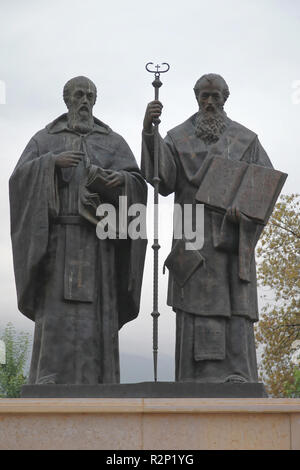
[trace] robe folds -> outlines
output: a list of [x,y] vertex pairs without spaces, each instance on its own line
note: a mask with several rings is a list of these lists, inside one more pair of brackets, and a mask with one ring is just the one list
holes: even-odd
[[[252,324],[258,320],[257,292],[254,250],[263,227],[243,215],[239,225],[232,224],[225,215],[215,212],[205,205],[204,210],[204,244],[200,250],[183,252],[178,249],[178,240],[173,239],[172,250],[167,260],[172,260],[172,254],[180,253],[179,262],[169,262],[168,303],[176,313],[176,380],[222,382],[228,380],[233,376],[246,381],[257,381],[256,356]],[[195,133],[196,114],[183,123],[168,132],[164,140],[159,135],[159,175],[160,179],[159,192],[164,196],[174,193],[174,202],[184,208],[185,204],[196,204],[195,196],[198,190],[197,175],[206,156],[218,156],[272,168],[271,163],[256,134],[226,117],[227,125],[226,129],[217,142],[207,146]],[[148,182],[152,183],[153,173],[154,135],[143,132],[142,143],[142,172]],[[188,265],[196,267],[188,273]]]
[[[99,168],[122,171],[125,183],[121,190],[115,190],[115,196],[122,195],[127,197],[128,206],[134,203],[146,204],[147,188],[131,151],[124,139],[94,117],[94,128],[89,134],[82,135],[68,128],[65,113],[36,134],[27,145],[10,179],[11,231],[15,277],[19,311],[36,322],[29,383],[91,384],[119,382],[118,329],[138,316],[144,263],[147,241],[143,239],[110,239],[100,240],[96,234],[96,206],[102,202],[109,202],[100,194],[94,194],[88,189],[89,174]],[[81,151],[85,154],[77,167],[60,169],[55,167],[55,155],[65,151]],[[113,204],[118,212],[118,197],[113,197]]]

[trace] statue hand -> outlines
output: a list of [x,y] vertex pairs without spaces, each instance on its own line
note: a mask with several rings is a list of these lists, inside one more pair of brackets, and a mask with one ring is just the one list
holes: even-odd
[[123,173],[118,171],[110,170],[105,170],[106,176],[106,183],[105,183],[107,187],[114,187],[123,186],[125,182],[125,177]]
[[81,160],[84,153],[79,151],[65,151],[55,156],[55,166],[61,168],[63,168],[76,167]]
[[149,103],[146,109],[143,125],[143,130],[148,133],[152,133],[152,125],[154,120],[159,118],[162,112],[163,104],[159,101],[156,100]]
[[241,214],[237,207],[233,206],[233,207],[228,208],[226,214],[228,218],[232,223],[239,224],[240,222]]

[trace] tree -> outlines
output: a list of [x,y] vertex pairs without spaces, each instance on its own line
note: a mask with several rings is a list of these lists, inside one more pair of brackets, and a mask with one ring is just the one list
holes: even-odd
[[294,398],[300,398],[300,369],[295,367],[293,371],[293,382],[287,382],[285,385],[285,394],[287,397]]
[[264,298],[265,302],[262,311],[261,319],[256,328],[256,341],[263,349],[260,366],[260,375],[270,395],[277,397],[289,396],[289,386],[293,386],[295,380],[293,364],[291,358],[292,353],[291,346],[294,341],[300,338],[300,207],[300,194],[282,195],[279,200],[268,223],[263,232],[257,249],[258,261],[258,277],[259,285],[263,287],[265,292]]
[[292,345],[292,349],[293,353],[291,357],[292,362],[294,365],[293,375],[294,379],[293,383],[291,383],[287,382],[285,385],[285,389],[286,395],[290,397],[291,398],[300,398],[300,340],[295,340]]
[[6,364],[0,366],[0,397],[5,398],[13,398],[20,397],[21,388],[26,382],[25,372],[24,371],[29,351],[30,337],[28,333],[21,332],[17,333],[15,327],[9,322],[2,333],[1,332],[0,339],[5,342],[6,350]]

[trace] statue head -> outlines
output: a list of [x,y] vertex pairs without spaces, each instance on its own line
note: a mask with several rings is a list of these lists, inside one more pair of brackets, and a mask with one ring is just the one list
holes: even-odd
[[209,112],[214,114],[219,109],[223,107],[230,94],[228,85],[224,79],[220,75],[211,73],[204,75],[198,79],[194,87],[195,96],[199,105],[200,110]]
[[217,142],[227,126],[227,118],[223,108],[226,101],[229,95],[229,89],[227,84],[221,76],[216,74],[207,74],[198,79],[194,88],[195,95],[199,106],[199,111],[196,118],[195,127],[196,125],[195,133],[200,138],[208,145]]
[[95,85],[89,78],[82,76],[74,77],[66,83],[63,90],[63,97],[68,110],[69,127],[73,128],[84,133],[90,131],[93,126],[93,117],[92,112],[97,96],[97,90]]

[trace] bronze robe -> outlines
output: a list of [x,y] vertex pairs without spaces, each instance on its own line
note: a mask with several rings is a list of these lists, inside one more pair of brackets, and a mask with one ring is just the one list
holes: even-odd
[[[257,292],[254,248],[263,227],[245,218],[237,226],[229,222],[226,217],[212,211],[205,206],[204,211],[204,246],[199,252],[203,261],[182,286],[177,283],[170,269],[169,276],[168,303],[176,313],[176,380],[214,382],[224,382],[234,376],[246,381],[257,381],[256,356],[252,322],[258,321]],[[227,118],[227,128],[217,143],[207,146],[195,133],[195,114],[186,121],[168,132],[164,140],[160,138],[159,157],[160,194],[165,196],[175,192],[175,204],[196,204],[195,197],[198,188],[196,175],[207,154],[240,160],[264,166],[273,167],[256,134],[241,125]],[[153,135],[143,133],[142,156],[142,172],[148,181],[152,184],[153,172]]]
[[[99,120],[94,119],[94,128],[89,134],[81,135],[67,128],[67,115],[62,115],[32,138],[23,153],[10,179],[11,229],[15,276],[19,310],[35,322],[35,331],[29,383],[91,384],[119,382],[118,329],[138,315],[146,245],[146,240],[99,240],[96,235],[97,220],[86,183],[90,166],[122,171],[125,178],[125,185],[121,192],[128,197],[128,203],[146,203],[147,189],[133,155],[124,139]],[[81,150],[86,155],[76,168],[56,169],[54,155],[67,150]],[[107,202],[99,195],[99,202]]]

